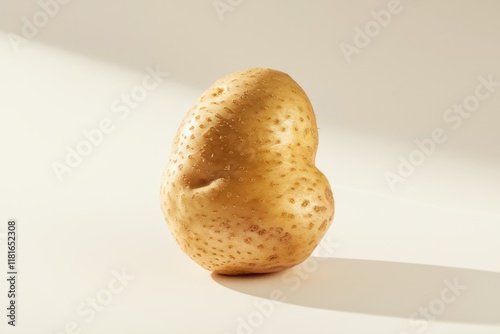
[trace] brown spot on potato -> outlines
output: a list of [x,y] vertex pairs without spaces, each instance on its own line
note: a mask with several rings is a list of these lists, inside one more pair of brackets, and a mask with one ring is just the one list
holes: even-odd
[[254,232],[259,230],[259,226],[257,225],[251,225],[249,229],[251,232]]
[[323,212],[327,210],[328,209],[324,206],[314,206],[314,211],[320,213],[318,212]]
[[327,219],[323,220],[321,225],[319,226],[318,230],[321,230],[322,231],[326,229],[327,225],[327,220],[325,220]]
[[211,95],[213,96],[211,97],[216,97],[220,95],[224,92],[224,89],[220,87],[217,87],[215,93],[214,91]]
[[290,241],[292,237],[291,236],[287,231],[285,234],[286,235],[281,236],[279,239],[280,242],[286,242]]

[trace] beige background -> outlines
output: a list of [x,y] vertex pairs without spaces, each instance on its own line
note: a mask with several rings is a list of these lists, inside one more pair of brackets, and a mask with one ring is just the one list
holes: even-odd
[[[444,279],[462,278],[470,287],[426,328],[425,333],[500,333],[500,322],[492,311],[500,308],[499,272],[500,200],[500,87],[455,131],[442,118],[446,110],[473,94],[481,76],[500,81],[500,4],[495,1],[400,1],[400,13],[392,16],[390,23],[348,62],[340,49],[341,42],[353,44],[355,30],[374,20],[371,12],[385,10],[391,1],[232,1],[232,9],[219,18],[212,1],[71,1],[61,6],[45,26],[16,52],[11,43],[12,34],[22,35],[23,17],[30,19],[42,9],[37,1],[0,0],[0,219],[17,218],[20,224],[20,326],[8,333],[57,333],[69,322],[77,322],[84,333],[120,332],[125,333],[236,333],[239,318],[255,312],[254,302],[268,300],[270,286],[288,292],[288,302],[281,303],[254,333],[302,332],[383,333],[420,332],[408,321],[413,313],[439,296]],[[289,73],[309,94],[318,116],[320,146],[316,163],[332,182],[338,210],[329,237],[339,245],[334,254],[317,254],[328,258],[293,292],[280,275],[242,283],[213,277],[190,261],[174,244],[161,214],[158,201],[159,181],[177,125],[202,91],[218,77],[232,71],[253,66],[271,67]],[[393,192],[384,179],[384,172],[398,170],[398,156],[408,157],[416,148],[414,140],[428,138],[435,128],[443,128],[449,138]],[[66,149],[85,139],[81,132],[96,127],[103,118],[111,119],[116,128],[60,183],[52,168],[53,161],[64,162]],[[78,305],[106,288],[113,271],[123,268],[134,275],[134,280],[89,324],[76,311]],[[111,102],[143,82],[147,66],[158,66],[169,74],[125,120],[112,112]],[[0,228],[1,255],[5,253],[3,222]],[[0,292],[0,304],[6,303],[5,292]]]

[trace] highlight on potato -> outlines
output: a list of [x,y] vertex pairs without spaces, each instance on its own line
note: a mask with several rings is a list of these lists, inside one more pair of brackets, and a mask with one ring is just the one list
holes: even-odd
[[274,272],[297,265],[309,257],[330,226],[334,213],[334,200],[328,179],[315,167],[315,158],[318,145],[318,132],[315,115],[311,103],[302,88],[288,75],[276,70],[264,68],[251,68],[223,76],[207,89],[186,115],[176,134],[168,164],[162,177],[160,193],[161,207],[173,237],[184,252],[203,268],[216,273],[231,275]]

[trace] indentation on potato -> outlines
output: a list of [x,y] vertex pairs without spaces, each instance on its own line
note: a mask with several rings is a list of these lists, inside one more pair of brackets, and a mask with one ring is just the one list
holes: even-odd
[[193,190],[211,187],[218,183],[222,181],[224,179],[221,177],[214,177],[210,178],[206,177],[202,177],[195,175],[191,176],[186,176],[185,180],[187,185],[189,189]]
[[211,182],[212,181],[204,178],[202,178],[195,180],[196,181],[190,183],[190,188],[193,189],[204,187],[210,184]]

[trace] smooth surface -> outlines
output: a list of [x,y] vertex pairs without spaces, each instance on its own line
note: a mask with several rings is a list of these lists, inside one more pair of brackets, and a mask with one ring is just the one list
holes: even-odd
[[[41,9],[36,2],[5,1],[0,19],[0,258],[5,261],[5,223],[10,217],[19,220],[19,327],[11,328],[2,314],[0,325],[2,333],[216,333],[500,333],[500,207],[500,131],[500,86],[495,89],[458,127],[442,118],[449,108],[473,95],[481,77],[500,81],[499,3],[492,1],[401,2],[403,10],[348,63],[339,46],[340,42],[353,43],[355,28],[373,20],[372,12],[387,8],[388,2],[362,2],[348,5],[339,1],[298,2],[242,2],[220,20],[210,0],[196,4],[178,1],[108,2],[102,4],[73,1],[61,6],[49,23],[15,53],[7,33],[22,34],[23,16],[30,17]],[[159,206],[159,183],[178,124],[202,91],[221,75],[250,66],[269,66],[289,73],[307,92],[317,113],[320,141],[316,164],[330,179],[336,200],[336,216],[332,227],[312,258],[296,269],[265,276],[230,278],[205,272],[180,251],[168,231]],[[437,127],[448,137],[392,191],[383,174],[389,171],[397,173],[400,156],[407,159],[418,147],[414,141],[428,139]],[[87,139],[83,132],[98,128],[106,118],[108,131],[81,161],[59,180],[53,169],[54,162],[65,164],[66,154]],[[119,102],[123,94],[137,94],[154,68],[160,81],[127,112]],[[5,306],[7,286],[4,279],[0,280],[0,304]]]

